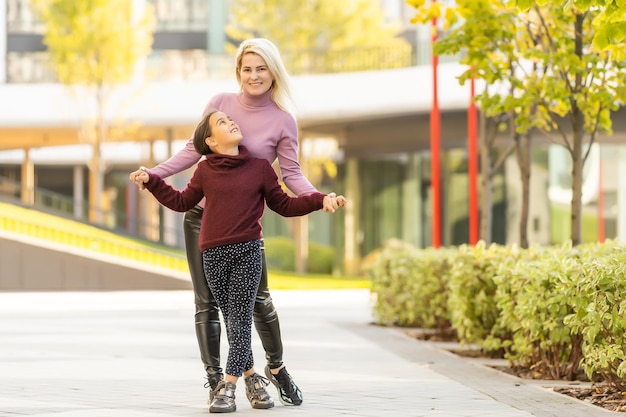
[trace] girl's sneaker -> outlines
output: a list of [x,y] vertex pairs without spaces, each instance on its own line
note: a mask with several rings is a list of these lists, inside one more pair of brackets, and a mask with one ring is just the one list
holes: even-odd
[[273,400],[266,390],[265,387],[269,385],[269,380],[255,372],[254,374],[244,378],[246,386],[246,395],[252,407],[256,409],[268,409],[274,407],[274,402]]
[[209,410],[212,413],[228,413],[236,411],[235,396],[236,389],[236,385],[230,382],[222,380],[214,391],[214,398],[210,405]]

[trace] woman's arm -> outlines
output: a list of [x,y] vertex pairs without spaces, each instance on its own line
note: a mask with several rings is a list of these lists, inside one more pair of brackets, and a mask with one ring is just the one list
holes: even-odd
[[183,171],[195,165],[200,160],[201,155],[197,153],[194,147],[192,138],[191,137],[182,149],[165,161],[148,170],[160,178],[165,178]]
[[[154,174],[161,178],[165,178],[183,171],[195,165],[200,160],[202,156],[197,153],[193,144],[193,132],[190,138],[182,149],[165,161],[148,170],[149,172]],[[212,106],[213,99],[208,102],[203,111],[202,118]]]
[[294,193],[299,196],[319,192],[308,180],[303,174],[298,159],[298,131],[295,119],[291,115],[287,115],[283,130],[281,133],[281,138],[278,143],[276,151],[282,178],[286,186]]

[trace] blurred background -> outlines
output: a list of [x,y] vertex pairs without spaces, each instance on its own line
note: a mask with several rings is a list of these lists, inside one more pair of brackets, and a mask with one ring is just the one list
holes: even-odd
[[[437,82],[441,120],[441,245],[457,245],[469,242],[468,108],[471,100],[469,85],[461,86],[457,78],[463,71],[457,56],[439,56],[438,81],[433,80],[431,26],[409,23],[416,11],[403,0],[290,1],[206,0],[132,0],[117,4],[126,18],[121,25],[109,6],[117,0],[84,2],[98,9],[97,13],[84,13],[83,19],[70,1],[4,0],[0,13],[0,203],[1,230],[51,239],[61,244],[78,241],[84,250],[94,247],[94,229],[82,229],[75,224],[91,226],[112,234],[98,238],[97,247],[109,246],[108,255],[134,251],[135,242],[149,245],[137,250],[175,258],[172,268],[185,272],[181,214],[164,209],[128,181],[128,174],[141,165],[153,166],[167,159],[186,143],[207,102],[215,93],[238,90],[234,75],[234,53],[240,41],[250,37],[266,37],[277,45],[293,80],[300,134],[300,157],[304,173],[321,191],[342,193],[351,201],[350,208],[333,216],[320,212],[300,219],[284,219],[268,211],[263,219],[270,269],[352,276],[360,275],[370,256],[389,240],[400,240],[422,248],[432,246],[433,201],[430,116],[433,105],[433,87]],[[619,222],[626,154],[622,140],[626,132],[624,117],[615,119],[614,136],[601,136],[591,150],[584,177],[583,241],[609,238],[626,239]],[[529,240],[543,245],[569,240],[570,164],[563,149],[539,138],[533,146]],[[491,241],[506,244],[519,240],[520,196],[519,168],[511,155],[493,176]],[[126,35],[118,46],[94,54],[103,61],[81,68],[74,55],[106,42],[97,33],[122,32]],[[77,223],[62,227],[64,223],[23,214],[8,207],[33,210]],[[192,170],[170,178],[174,186],[181,189],[190,177]],[[2,260],[7,276],[16,252],[5,251]],[[124,236],[134,243],[107,243],[112,236]],[[130,70],[119,72],[112,62]]]

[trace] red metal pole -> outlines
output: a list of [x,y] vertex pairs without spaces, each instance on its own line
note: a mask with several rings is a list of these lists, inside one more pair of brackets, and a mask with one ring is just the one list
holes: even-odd
[[474,101],[475,93],[475,79],[472,77],[470,81],[470,101],[468,111],[468,170],[469,192],[469,244],[474,245],[479,241],[479,219],[478,196],[478,157],[477,134],[477,109]]
[[[437,74],[438,58],[434,51],[432,53],[433,91],[433,99],[430,117],[430,123],[431,135],[430,139],[431,157],[431,178],[432,200],[432,246],[438,249],[441,245],[441,190],[440,167],[440,115],[438,101],[438,85]],[[432,18],[432,28],[431,51],[433,50],[434,44],[437,40],[437,18]]]

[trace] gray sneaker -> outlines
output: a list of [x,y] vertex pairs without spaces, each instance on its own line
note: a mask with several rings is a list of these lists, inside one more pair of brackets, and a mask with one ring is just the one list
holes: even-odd
[[303,399],[302,393],[287,371],[285,367],[282,368],[277,375],[273,375],[270,370],[269,366],[266,366],[264,372],[266,376],[277,388],[280,402],[284,405],[293,405],[297,406],[303,403]]
[[265,387],[269,385],[268,379],[256,373],[244,378],[246,386],[246,395],[252,407],[256,409],[268,409],[274,407],[274,403],[273,400],[266,390]]
[[235,396],[236,389],[236,385],[230,382],[226,381],[221,381],[217,387],[214,391],[214,398],[210,405],[209,409],[210,413],[228,413],[236,411]]

